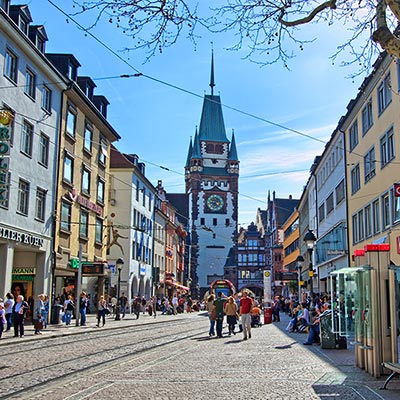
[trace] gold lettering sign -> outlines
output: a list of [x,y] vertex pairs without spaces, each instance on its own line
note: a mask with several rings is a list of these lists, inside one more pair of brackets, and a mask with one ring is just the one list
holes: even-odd
[[15,275],[35,275],[36,273],[36,268],[34,267],[15,267],[14,269],[13,267],[12,273]]

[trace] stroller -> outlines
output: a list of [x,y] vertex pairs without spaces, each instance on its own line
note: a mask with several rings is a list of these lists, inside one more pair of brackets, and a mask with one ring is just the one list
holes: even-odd
[[260,327],[262,326],[261,321],[261,309],[257,307],[254,307],[251,312],[251,327]]

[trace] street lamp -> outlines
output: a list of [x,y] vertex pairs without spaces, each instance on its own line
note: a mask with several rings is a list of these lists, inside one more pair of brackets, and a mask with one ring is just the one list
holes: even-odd
[[298,273],[298,299],[299,305],[302,301],[301,294],[301,283],[302,267],[305,260],[304,260],[303,256],[299,255],[296,260]]
[[305,244],[306,242],[307,249],[309,256],[309,271],[310,285],[310,289],[311,305],[313,306],[314,301],[313,284],[313,268],[312,255],[316,240],[314,233],[310,230],[305,234],[304,239]]
[[117,295],[117,300],[116,311],[115,320],[121,320],[120,314],[121,314],[120,292],[120,288],[121,272],[122,269],[124,264],[124,260],[122,258],[118,258],[116,262],[116,267],[118,271],[118,276]]

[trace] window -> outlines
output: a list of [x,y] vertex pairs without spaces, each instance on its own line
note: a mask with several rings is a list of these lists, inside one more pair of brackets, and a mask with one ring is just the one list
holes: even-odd
[[319,222],[323,221],[325,217],[325,209],[324,204],[323,204],[319,206],[319,213],[318,211],[319,218]]
[[336,205],[337,205],[343,201],[345,196],[345,192],[344,181],[343,179],[339,184],[340,185],[337,185],[335,189],[336,197]]
[[20,16],[19,21],[19,27],[23,33],[28,34],[28,23],[25,19]]
[[17,211],[25,215],[28,215],[29,197],[30,186],[29,183],[21,179],[19,181],[18,192],[18,196]]
[[17,83],[17,67],[18,59],[16,55],[8,49],[7,48],[5,56],[4,69],[4,75],[8,78],[15,83]]
[[378,114],[381,114],[386,108],[391,101],[392,100],[391,85],[391,78],[390,73],[388,73],[378,87]]
[[213,226],[217,226],[218,220],[217,222],[217,218],[213,218]]
[[146,204],[146,190],[144,187],[141,189],[142,193],[142,205],[145,206]]
[[95,233],[95,239],[96,243],[100,243],[101,244],[103,240],[103,220],[99,218],[96,218]]
[[352,194],[355,194],[360,188],[360,171],[359,164],[357,164],[351,171],[351,186]]
[[326,201],[326,209],[327,215],[333,211],[334,207],[334,202],[333,193],[331,193],[328,197]]
[[358,212],[358,233],[359,239],[360,241],[364,240],[364,210],[362,210]]
[[382,204],[382,227],[383,229],[387,229],[390,225],[390,209],[389,194],[386,194],[382,196],[381,206]]
[[88,212],[81,210],[80,213],[80,225],[79,234],[81,238],[88,238],[88,225],[89,217]]
[[51,113],[51,107],[52,95],[52,91],[45,85],[43,85],[42,92],[42,106],[41,104],[42,109],[43,109],[49,113]]
[[200,225],[205,225],[205,218],[200,218]]
[[400,197],[393,197],[393,222],[396,223],[400,221]]
[[37,47],[40,52],[44,53],[45,47],[45,43],[43,39],[39,37],[37,37],[36,41],[36,45]]
[[370,99],[365,106],[362,111],[362,132],[363,136],[364,136],[373,124],[373,120],[372,103],[372,99]]
[[376,234],[380,232],[380,210],[379,199],[377,200],[375,200],[372,205],[373,221],[373,234]]
[[102,179],[98,177],[97,180],[97,202],[102,203],[104,203],[104,197],[105,183]]
[[28,68],[26,69],[25,80],[25,93],[30,97],[35,100],[36,92],[36,75]]
[[356,214],[352,216],[352,234],[353,244],[358,243],[359,239],[358,232],[358,215]]
[[381,163],[381,168],[382,168],[391,161],[395,158],[394,141],[394,133],[393,128],[391,128],[381,137],[380,141]]
[[33,125],[32,125],[26,121],[25,120],[22,127],[21,144],[21,152],[31,157],[32,153],[33,131]]
[[349,135],[350,151],[351,151],[357,146],[358,142],[358,122],[356,119],[355,121],[351,126],[349,130]]
[[7,173],[2,176],[1,176],[0,180],[3,185],[2,189],[0,192],[0,207],[7,209],[9,208],[10,187],[11,179],[11,174],[12,173],[8,172]]
[[87,194],[85,195],[90,195],[90,182],[91,174],[89,170],[87,168],[83,167],[82,172],[82,193]]
[[67,110],[66,121],[66,133],[72,137],[75,138],[76,120],[76,115],[70,108]]
[[41,133],[40,137],[39,150],[39,163],[46,167],[48,167],[49,155],[49,143],[50,143],[49,139],[45,134]]
[[47,191],[39,188],[38,188],[37,187],[36,194],[36,201],[35,218],[40,221],[44,222],[45,220],[46,197]]
[[69,232],[70,231],[71,221],[71,212],[72,208],[71,204],[65,201],[62,201],[61,212],[61,230]]
[[65,153],[64,158],[63,178],[64,181],[71,184],[73,183],[73,177],[74,159],[67,153]]
[[92,152],[92,142],[93,134],[92,129],[89,124],[86,124],[84,134],[84,150],[85,150],[90,153]]
[[364,157],[364,177],[365,183],[367,182],[374,177],[376,172],[375,167],[375,150],[373,146],[367,153]]
[[365,219],[365,237],[367,238],[371,236],[372,234],[372,208],[370,204],[366,206],[364,211]]
[[[103,139],[101,137],[100,141],[99,152],[99,156],[98,160],[100,164],[104,166],[106,162],[107,152],[107,142]],[[138,199],[137,200],[138,202]]]
[[230,226],[230,220],[231,219],[227,218],[225,220],[225,226],[228,227]]

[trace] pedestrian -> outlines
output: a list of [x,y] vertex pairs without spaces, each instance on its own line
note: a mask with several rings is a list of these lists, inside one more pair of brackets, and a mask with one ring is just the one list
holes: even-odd
[[29,306],[22,295],[18,295],[14,304],[13,309],[13,317],[14,333],[14,337],[16,337],[20,336],[21,338],[24,337],[24,320],[26,312],[29,310]]
[[74,309],[75,309],[72,295],[68,295],[67,299],[64,302],[64,306],[65,322],[67,326],[71,324],[72,317]]
[[206,311],[208,312],[208,316],[210,324],[209,331],[209,336],[215,336],[215,323],[216,317],[214,303],[215,298],[214,294],[212,294],[208,296],[206,306]]
[[45,328],[47,328],[48,323],[49,305],[49,297],[48,295],[44,295],[44,299],[43,304],[44,302],[44,308],[42,316],[44,327]]
[[101,318],[102,320],[102,326],[106,325],[105,324],[105,318],[107,306],[107,303],[102,294],[98,303],[97,322],[96,326],[99,327],[100,323]]
[[243,340],[246,340],[251,338],[251,317],[250,313],[253,305],[253,303],[251,299],[248,295],[247,291],[243,291],[242,296],[240,300],[240,313],[242,325],[243,333]]
[[191,296],[188,296],[187,300],[187,304],[186,311],[187,313],[191,313],[192,311],[193,300],[192,300]]
[[226,301],[226,296],[224,296],[222,292],[218,292],[217,294],[217,298],[214,302],[216,317],[216,330],[217,336],[218,338],[222,338],[222,331],[224,315],[224,308]]
[[141,303],[143,315],[145,315],[146,309],[146,304],[147,302],[145,296],[142,296]]
[[225,314],[227,317],[227,321],[229,332],[229,337],[232,333],[235,334],[235,326],[237,322],[238,312],[238,308],[232,296],[230,296],[225,306]]
[[5,306],[3,302],[0,302],[0,339],[1,339],[3,331],[5,330],[6,326],[5,310]]
[[179,306],[179,301],[177,296],[176,293],[175,293],[172,298],[171,304],[172,302],[173,312],[175,316],[177,314],[178,304]]
[[37,335],[38,334],[42,334],[41,329],[43,329],[43,319],[44,305],[44,301],[45,297],[44,294],[40,294],[36,300],[35,303],[33,314],[33,322],[35,331],[33,332]]
[[124,318],[126,313],[126,307],[128,303],[128,299],[125,294],[123,291],[119,299],[119,303],[121,308],[122,318]]
[[331,313],[331,305],[328,303],[324,303],[321,307],[320,309],[316,309],[317,314],[312,324],[309,325],[309,332],[308,337],[305,343],[302,344],[306,345],[311,345],[314,343],[320,344],[320,318],[325,316],[330,313]]
[[139,296],[137,296],[134,300],[133,305],[133,309],[135,316],[136,314],[136,319],[139,319],[141,308],[141,300]]
[[276,296],[273,306],[272,312],[273,316],[273,322],[280,322],[280,314],[281,302],[278,296]]
[[79,304],[80,318],[81,316],[80,322],[80,326],[86,326],[86,318],[88,305],[88,301],[87,296],[85,292],[82,292],[80,296]]
[[4,302],[5,310],[6,327],[6,331],[8,331],[11,329],[12,323],[12,311],[14,303],[15,303],[13,294],[9,292],[9,293],[6,294],[6,301]]

